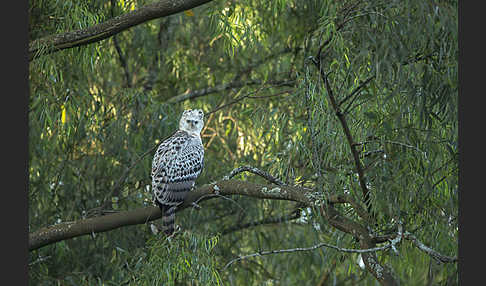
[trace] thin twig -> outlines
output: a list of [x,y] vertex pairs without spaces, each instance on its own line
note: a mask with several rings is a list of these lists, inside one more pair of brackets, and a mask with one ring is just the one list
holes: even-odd
[[107,201],[108,203],[107,199],[112,195],[117,193],[122,183],[127,179],[128,175],[129,172],[146,156],[152,152],[156,149],[158,145],[156,143],[155,145],[144,153],[133,163],[128,167],[120,177],[112,190],[104,199],[104,203],[102,204],[102,208],[106,207]]
[[398,145],[404,147],[413,149],[420,152],[421,153],[425,155],[425,152],[414,146],[399,142],[395,141],[385,140],[384,142],[386,143]]
[[256,221],[248,223],[241,225],[237,225],[224,230],[221,233],[221,235],[225,235],[230,233],[248,228],[262,225],[275,224],[277,224],[285,222],[296,219],[301,217],[301,213],[298,209],[290,214],[274,218],[275,217],[268,218],[258,221]]
[[245,209],[239,204],[234,200],[225,196],[219,194],[213,193],[211,194],[204,195],[197,199],[194,203],[196,204],[202,200],[203,200],[214,197],[222,198],[226,200],[228,200],[232,202],[238,206],[241,210],[243,212],[245,212]]
[[224,177],[223,180],[228,180],[232,178],[238,174],[243,172],[246,171],[253,173],[260,176],[264,178],[270,182],[280,186],[285,185],[285,183],[279,179],[273,176],[266,172],[254,167],[248,166],[243,166],[233,170],[230,174]]
[[148,67],[148,71],[146,76],[142,78],[143,84],[143,92],[146,93],[152,91],[160,69],[158,64],[165,61],[165,52],[167,48],[170,36],[173,34],[173,29],[170,29],[171,25],[171,19],[174,18],[169,16],[164,19],[161,19],[159,23],[159,30],[157,36],[157,50],[161,52],[155,52],[152,64]]
[[352,144],[355,146],[364,145],[370,143],[381,143],[379,142],[385,143],[397,145],[407,148],[413,149],[421,153],[425,156],[426,152],[425,152],[421,150],[417,147],[404,143],[396,141],[388,140],[382,140],[376,139],[378,140],[370,140],[359,142]]
[[227,83],[219,84],[212,87],[208,87],[193,91],[189,90],[185,92],[170,98],[167,101],[167,103],[176,103],[195,98],[235,88],[239,88],[247,86],[254,85],[269,84],[275,86],[293,86],[295,82],[294,80],[275,81],[266,83],[259,80],[252,80],[248,81],[235,81]]
[[[371,80],[375,78],[375,75],[374,75],[370,77],[363,82],[351,92],[351,93],[338,103],[338,106],[342,106],[342,104],[361,91]],[[353,100],[352,102],[349,104],[352,104]]]
[[402,65],[406,65],[418,62],[424,60],[428,59],[436,55],[438,53],[435,51],[432,52],[425,55],[416,55],[415,58],[411,59],[410,59],[407,61],[402,62]]
[[240,256],[230,261],[224,266],[223,271],[235,262],[243,260],[248,258],[273,254],[284,253],[291,253],[296,252],[309,251],[324,247],[328,247],[342,252],[351,253],[363,253],[380,251],[385,250],[389,248],[393,245],[399,241],[391,242],[384,246],[366,249],[350,249],[342,248],[332,245],[325,243],[320,243],[316,245],[310,247],[304,248],[297,248],[277,250],[266,251],[262,251],[244,256]]
[[50,256],[43,256],[45,257],[40,257],[36,260],[28,264],[29,268],[30,267],[34,265],[42,262],[52,257]]
[[294,90],[284,90],[284,91],[269,95],[257,96],[247,96],[247,98],[254,99],[260,99],[273,97],[280,96],[286,94],[288,94]]
[[124,73],[126,84],[127,87],[130,88],[132,87],[131,83],[131,79],[129,69],[127,63],[127,62],[119,45],[117,35],[114,35],[113,38],[113,42],[119,58],[120,62],[121,65],[124,71]]
[[255,80],[251,81],[244,82],[240,81],[237,81],[226,83],[216,85],[212,87],[208,87],[193,91],[189,90],[185,92],[170,98],[167,101],[167,103],[175,103],[184,101],[190,99],[192,99],[214,93],[223,91],[228,89],[237,88],[249,85],[257,85],[263,83],[260,81]]
[[359,155],[354,145],[354,141],[350,130],[344,115],[341,111],[339,106],[336,101],[334,94],[329,82],[327,74],[322,70],[321,64],[320,60],[314,63],[319,70],[325,86],[328,96],[329,100],[334,111],[340,122],[349,145],[354,159],[360,185],[363,194],[363,198],[369,212],[371,213],[372,208],[370,198],[370,193],[366,184],[364,174],[363,167],[360,160]]
[[351,105],[354,103],[354,99],[349,103],[348,104],[342,112],[344,113],[342,114],[348,114],[354,109],[372,100],[374,98],[367,98],[358,103],[354,105]]
[[370,156],[374,154],[380,154],[385,153],[385,151],[380,149],[376,150],[374,150],[368,151],[362,154],[361,153],[361,157],[366,157]]
[[404,238],[411,241],[415,246],[429,255],[439,263],[448,263],[457,262],[458,260],[457,256],[453,257],[448,256],[444,255],[441,254],[429,247],[425,245],[420,241],[412,234],[408,232],[404,232]]
[[255,69],[261,65],[275,58],[277,58],[282,55],[287,53],[299,51],[301,48],[297,47],[294,49],[287,47],[276,53],[272,54],[271,54],[262,59],[258,61],[253,62],[243,69],[241,71],[237,72],[234,78],[236,79],[240,78],[244,75],[248,75],[251,71]]
[[287,90],[270,95],[262,96],[252,96],[250,95],[256,94],[265,88],[269,88],[277,86],[290,86],[296,81],[284,81],[282,83],[270,86],[263,86],[254,91],[250,92],[245,95],[240,96],[236,98],[232,101],[228,103],[221,105],[207,113],[205,114],[208,115],[214,113],[222,109],[239,102],[246,98],[254,99],[258,99],[271,97],[280,96],[285,94],[289,94],[293,90]]
[[[117,35],[115,35],[117,34],[113,35],[113,42],[119,58],[120,62],[121,65],[124,71],[125,79],[127,88],[132,88],[130,74],[126,59],[119,45]],[[115,17],[114,12],[114,10],[116,6],[116,2],[113,0],[111,0],[111,5],[110,9],[112,18]]]

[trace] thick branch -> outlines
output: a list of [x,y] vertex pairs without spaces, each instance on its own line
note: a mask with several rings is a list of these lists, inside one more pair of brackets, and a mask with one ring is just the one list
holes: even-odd
[[124,212],[115,213],[71,222],[66,222],[46,227],[29,234],[29,251],[60,241],[76,237],[93,233],[105,232],[111,230],[124,226],[140,224],[162,217],[158,207],[146,207]]
[[[46,227],[29,234],[29,251],[63,240],[79,236],[95,233],[104,232],[128,225],[143,224],[161,217],[160,210],[156,207],[152,206],[129,211],[121,212],[72,222],[68,222]],[[199,202],[209,199],[229,195],[243,195],[261,199],[270,199],[296,201],[306,205],[314,205],[316,197],[312,189],[296,186],[278,186],[267,184],[258,184],[236,180],[224,180],[203,186],[189,193],[185,201],[178,209],[179,211],[191,206],[193,202]],[[333,226],[359,239],[361,249],[374,249],[375,245],[372,241],[366,228],[360,224],[343,216],[330,204],[323,203],[321,208],[325,216]],[[368,268],[383,285],[396,285],[388,268],[380,265],[375,254],[371,252],[363,253],[363,258]],[[334,198],[330,197],[328,203],[345,203],[345,197]]]
[[[80,220],[73,222],[66,222],[45,227],[29,234],[29,251],[63,240],[84,235],[109,231],[121,227],[130,225],[143,224],[153,220],[159,219],[161,215],[159,208],[153,206],[133,210],[114,213]],[[218,182],[202,186],[189,193],[185,201],[176,211],[180,211],[188,207],[192,207],[193,202],[199,203],[202,201],[223,196],[236,195],[242,195],[260,199],[268,199],[285,200],[299,202],[305,205],[313,205],[315,198],[314,190],[297,186],[277,186],[270,184],[258,184],[250,182],[237,180],[222,180]],[[330,203],[348,203],[350,198],[343,196],[331,196],[326,200]],[[349,234],[358,224],[349,224],[353,221],[344,221],[338,228],[343,229]],[[358,208],[358,213],[362,213],[362,209],[356,203],[350,202],[352,206]]]
[[[143,224],[161,217],[160,211],[157,207],[152,206],[128,211],[120,212],[76,221],[62,223],[46,227],[29,234],[29,251],[63,240],[79,236],[109,231],[121,227],[130,225]],[[202,186],[191,192],[190,192],[183,205],[178,208],[179,211],[191,206],[193,202],[198,202],[217,197],[228,195],[243,195],[263,199],[271,199],[295,201],[309,204],[309,199],[311,191],[310,189],[300,187],[267,185],[258,184],[236,180],[223,180],[219,182]]]
[[68,32],[61,34],[47,36],[43,38],[32,41],[29,45],[29,61],[44,55],[61,50],[75,47],[97,42],[110,37],[127,29],[145,22],[158,18],[174,14],[199,6],[211,1],[212,0],[164,0],[148,4],[140,8],[122,15],[118,16],[107,21],[85,29]]
[[[374,249],[376,246],[366,227],[342,215],[330,204],[322,204],[321,209],[323,216],[328,220],[331,225],[340,230],[354,236],[359,242],[361,249]],[[393,274],[392,269],[380,263],[375,252],[366,252],[362,254],[363,261],[368,271],[379,281],[381,285],[399,285],[399,282],[395,278]]]
[[[46,227],[29,234],[29,250],[33,250],[59,241],[79,236],[107,231],[129,225],[141,224],[161,218],[160,210],[156,207],[151,206],[130,211],[116,213],[72,222],[68,222]],[[352,235],[359,240],[361,249],[351,250],[339,248],[334,248],[340,251],[362,253],[364,262],[369,270],[382,285],[397,285],[397,281],[393,277],[391,269],[379,263],[375,251],[392,247],[399,242],[400,233],[396,236],[390,236],[383,239],[392,243],[382,247],[376,247],[376,240],[371,237],[367,229],[362,225],[342,215],[333,207],[333,203],[348,203],[363,212],[355,202],[349,202],[349,198],[345,196],[330,196],[325,204],[321,204],[321,211],[331,225],[344,232]],[[198,202],[217,197],[232,195],[243,195],[261,199],[272,199],[293,201],[313,206],[315,198],[314,190],[297,186],[277,186],[269,184],[257,184],[249,182],[236,180],[222,180],[215,183],[204,185],[191,192],[178,210],[179,211],[191,206],[193,202]],[[441,262],[457,262],[457,258],[445,256],[424,245],[411,234],[406,232],[404,238],[411,240],[417,247]],[[319,247],[335,247],[322,243],[307,250],[315,249]],[[278,253],[272,251],[267,254]],[[286,250],[282,252],[292,252]]]

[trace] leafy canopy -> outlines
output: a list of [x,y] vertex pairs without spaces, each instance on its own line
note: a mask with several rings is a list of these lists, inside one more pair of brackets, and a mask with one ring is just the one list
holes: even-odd
[[[363,199],[349,146],[338,119],[330,104],[321,76],[311,62],[320,47],[329,39],[323,50],[322,62],[338,101],[346,100],[342,106],[362,162],[378,226],[373,230],[383,234],[401,220],[406,228],[433,249],[449,255],[457,254],[458,216],[458,142],[457,108],[458,86],[457,1],[272,1],[247,0],[243,1],[214,1],[190,11],[146,22],[100,42],[57,52],[33,60],[29,66],[30,95],[29,110],[29,226],[31,232],[49,224],[77,220],[98,214],[100,205],[117,212],[151,205],[150,173],[152,153],[142,156],[175,130],[181,111],[186,108],[201,108],[208,114],[203,135],[205,150],[205,169],[196,184],[200,185],[218,180],[235,168],[246,165],[257,167],[277,176],[287,183],[315,188],[320,194],[349,194],[359,202]],[[30,253],[29,279],[32,284],[49,285],[157,285],[176,282],[186,285],[276,285],[313,284],[334,279],[340,283],[375,285],[375,279],[356,264],[357,256],[324,248],[309,252],[275,255],[243,260],[224,270],[223,266],[236,256],[267,250],[310,246],[322,241],[346,248],[359,248],[352,237],[335,229],[312,208],[304,209],[299,219],[227,232],[232,227],[288,214],[298,207],[295,203],[239,197],[206,201],[201,211],[187,210],[177,213],[177,222],[187,231],[171,243],[154,236],[145,225],[130,226],[104,233],[67,240]],[[85,28],[143,6],[150,1],[67,1],[44,0],[29,2],[29,34],[32,40],[54,34]],[[391,266],[402,284],[413,285],[457,283],[457,264],[438,265],[427,255],[408,243],[402,243],[397,257],[391,252],[378,253],[379,260]],[[346,204],[336,209],[354,219],[358,217]],[[242,173],[238,179],[263,182],[263,178]],[[198,91],[201,96],[179,101],[173,99],[181,95],[194,95]],[[345,98],[372,76],[356,96]],[[213,87],[215,92],[201,91]]]

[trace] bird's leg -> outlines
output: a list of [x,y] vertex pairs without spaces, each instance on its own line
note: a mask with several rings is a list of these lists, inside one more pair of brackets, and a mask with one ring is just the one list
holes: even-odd
[[202,209],[200,208],[202,207],[195,202],[192,202],[191,204],[194,209],[198,210]]
[[171,235],[166,236],[166,240],[170,241],[169,242],[169,243],[172,242],[172,238],[173,239],[180,233],[181,233],[182,230],[179,225],[174,225],[174,230]]
[[158,225],[153,223],[149,223],[149,227],[154,235],[156,235],[160,232],[162,228]]
[[[196,202],[192,202],[191,204],[194,209],[199,210],[201,209],[201,205],[200,207]],[[195,190],[195,186],[192,186],[190,191],[194,191]]]

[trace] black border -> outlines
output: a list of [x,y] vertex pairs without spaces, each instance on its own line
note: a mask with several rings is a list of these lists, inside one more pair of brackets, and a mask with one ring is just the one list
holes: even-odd
[[[478,196],[482,196],[482,185],[471,183],[471,179],[476,177],[480,178],[486,176],[480,173],[485,169],[469,160],[466,162],[466,157],[478,157],[482,152],[481,146],[471,146],[472,139],[467,138],[471,135],[475,137],[477,142],[482,142],[482,115],[484,111],[470,109],[474,105],[479,109],[484,109],[481,98],[484,97],[482,90],[479,86],[484,80],[483,72],[478,69],[471,68],[471,64],[483,58],[481,46],[484,42],[479,38],[483,38],[481,31],[483,25],[479,23],[484,17],[482,10],[471,2],[466,6],[463,1],[458,1],[458,16],[459,29],[458,33],[459,55],[458,63],[459,79],[458,116],[459,126],[458,130],[459,134],[459,226],[458,266],[460,285],[475,285],[478,281],[485,280],[481,278],[483,263],[471,257],[472,253],[479,254],[477,250],[481,249],[482,225],[480,218],[484,216],[480,205],[483,201]],[[467,35],[473,35],[475,44],[467,44]],[[476,234],[468,234],[468,230],[473,230]],[[473,206],[471,201],[476,201],[478,205]],[[474,236],[476,241],[471,241]],[[475,126],[474,122],[481,126]],[[474,9],[478,12],[473,13]]]
[[28,107],[29,95],[28,72],[28,11],[29,1],[10,1],[2,3],[4,15],[0,19],[0,27],[3,40],[1,46],[2,85],[0,89],[2,93],[1,116],[3,125],[1,138],[3,154],[2,159],[3,166],[2,181],[1,219],[5,222],[2,226],[2,256],[4,263],[1,280],[8,284],[17,285],[28,285],[28,167]]

